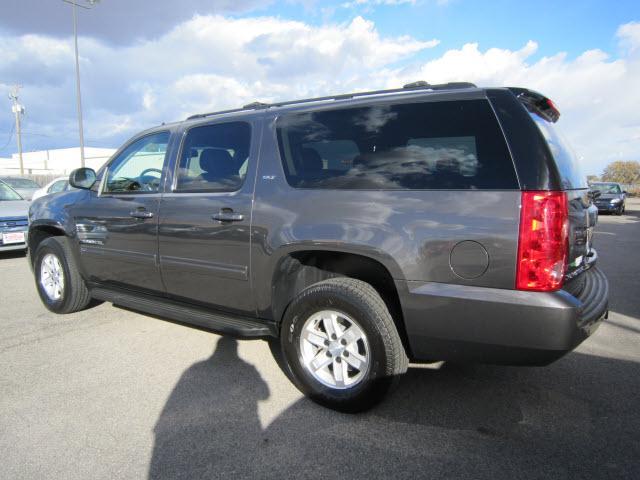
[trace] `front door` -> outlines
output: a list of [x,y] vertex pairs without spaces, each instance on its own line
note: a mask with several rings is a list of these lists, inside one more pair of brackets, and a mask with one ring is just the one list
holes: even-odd
[[109,164],[98,192],[90,192],[91,200],[73,209],[81,255],[81,263],[87,277],[92,281],[114,286],[160,293],[164,292],[159,270],[157,246],[157,233],[160,190],[167,147],[170,136],[169,132],[159,132],[137,139],[121,151]]
[[162,276],[168,294],[178,299],[210,305],[225,310],[254,315],[255,309],[249,278],[250,225],[255,169],[255,142],[251,142],[252,126],[245,122],[230,122],[191,127],[185,134],[171,191],[163,195],[160,208],[159,251]]

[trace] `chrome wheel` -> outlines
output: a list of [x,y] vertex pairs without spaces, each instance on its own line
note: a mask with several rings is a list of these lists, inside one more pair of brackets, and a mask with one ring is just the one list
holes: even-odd
[[65,280],[64,277],[64,271],[60,261],[56,255],[49,253],[44,256],[41,262],[40,269],[40,285],[49,299],[53,301],[57,301],[61,299],[64,293]]
[[300,337],[300,351],[302,363],[308,372],[318,381],[324,385],[332,388],[343,389],[353,387],[366,377],[370,364],[370,351],[366,335],[360,326],[346,314],[331,310],[325,310],[316,313],[309,317],[303,326]]

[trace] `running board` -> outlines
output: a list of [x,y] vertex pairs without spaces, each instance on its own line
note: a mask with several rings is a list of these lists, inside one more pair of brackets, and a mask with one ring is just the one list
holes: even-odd
[[276,337],[278,333],[273,322],[264,323],[252,318],[237,316],[210,311],[189,305],[162,298],[137,295],[130,293],[98,287],[91,289],[90,294],[94,299],[110,302],[116,305],[177,321],[205,328],[220,333],[240,337]]

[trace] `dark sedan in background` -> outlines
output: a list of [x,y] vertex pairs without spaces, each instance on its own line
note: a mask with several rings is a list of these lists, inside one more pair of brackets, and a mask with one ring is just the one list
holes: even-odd
[[12,250],[23,250],[26,248],[25,237],[28,226],[28,211],[30,203],[22,198],[16,191],[7,184],[0,180],[0,252]]
[[626,191],[622,189],[621,185],[619,183],[611,182],[595,182],[590,184],[590,189],[593,194],[594,202],[599,212],[610,212],[621,216],[625,211]]

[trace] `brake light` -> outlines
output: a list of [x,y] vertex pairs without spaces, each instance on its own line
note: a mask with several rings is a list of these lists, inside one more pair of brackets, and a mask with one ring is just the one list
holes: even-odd
[[566,193],[556,191],[524,191],[521,195],[521,206],[518,253],[516,273],[516,288],[520,290],[541,291],[553,291],[559,289],[562,285],[567,263],[568,251],[568,207]]
[[548,98],[546,98],[546,103],[551,112],[549,112],[549,116],[550,116],[552,121],[556,123],[560,116],[560,111],[552,100]]

